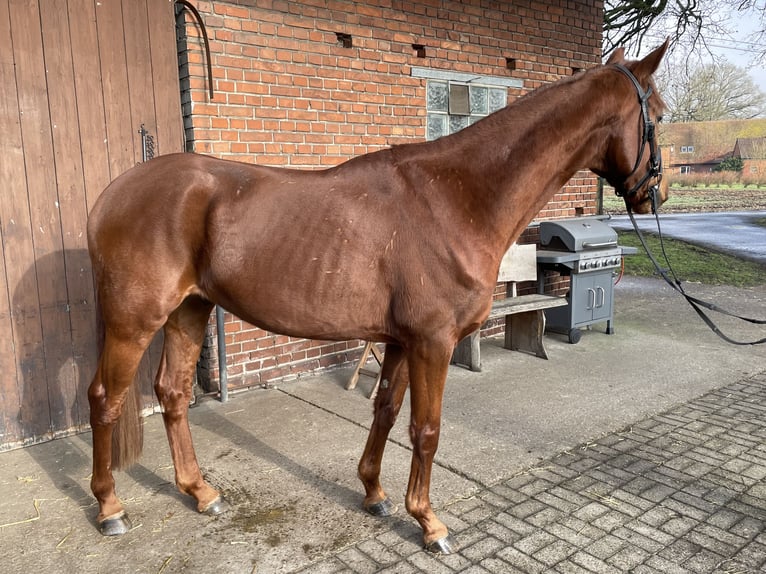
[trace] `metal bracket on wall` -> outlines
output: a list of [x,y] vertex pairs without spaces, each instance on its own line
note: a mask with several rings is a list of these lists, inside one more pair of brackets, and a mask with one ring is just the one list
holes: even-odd
[[141,136],[142,144],[142,162],[145,162],[155,157],[155,139],[145,128],[144,124],[142,123],[138,132]]

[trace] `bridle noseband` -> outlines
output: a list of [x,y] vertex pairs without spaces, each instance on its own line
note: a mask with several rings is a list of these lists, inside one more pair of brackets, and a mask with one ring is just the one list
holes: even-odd
[[648,101],[652,93],[651,85],[645,92],[631,71],[621,64],[614,64],[615,68],[628,77],[637,91],[642,117],[643,128],[638,157],[631,173],[626,176],[625,181],[633,175],[640,167],[646,145],[649,144],[650,160],[650,166],[645,174],[631,189],[626,191],[623,184],[622,189],[615,187],[615,193],[626,200],[627,210],[632,209],[626,199],[633,197],[651,178],[656,178],[656,182],[648,189],[646,201],[652,201],[652,209],[654,213],[660,204],[659,185],[662,178],[662,160],[656,140],[655,133],[655,125],[649,116]]

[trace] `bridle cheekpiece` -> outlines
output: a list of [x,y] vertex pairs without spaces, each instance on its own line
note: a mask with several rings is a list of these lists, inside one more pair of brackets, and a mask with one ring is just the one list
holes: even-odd
[[626,208],[631,209],[627,199],[633,196],[652,178],[656,179],[655,183],[648,189],[646,201],[651,201],[653,213],[658,208],[661,202],[659,191],[659,184],[662,178],[662,160],[660,150],[656,142],[655,125],[649,115],[649,108],[648,101],[652,93],[651,85],[645,92],[631,71],[621,64],[614,64],[615,68],[628,77],[636,89],[641,110],[643,127],[642,134],[642,139],[637,160],[631,173],[626,176],[625,180],[632,176],[640,167],[646,145],[649,144],[650,160],[649,168],[642,178],[626,192],[624,185],[621,190],[615,186],[615,193],[626,200]]

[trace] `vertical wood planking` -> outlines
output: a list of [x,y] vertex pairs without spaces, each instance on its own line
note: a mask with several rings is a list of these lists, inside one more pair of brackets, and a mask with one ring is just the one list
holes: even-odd
[[139,158],[134,152],[132,134],[133,129],[129,106],[126,101],[129,91],[122,12],[122,2],[118,0],[96,3],[96,15],[104,107],[106,126],[110,172],[110,181],[136,164]]
[[93,0],[68,0],[68,15],[78,117],[81,145],[80,153],[83,159],[83,171],[88,213],[97,199],[110,180],[110,170],[108,152],[108,145],[100,63],[95,7]]
[[[0,225],[0,372],[4,373],[0,382],[0,445],[7,441],[14,442],[20,440],[21,434],[16,415],[19,410],[20,406],[13,336],[13,327],[5,263],[2,253],[3,238],[2,225]],[[4,75],[0,70],[0,82],[4,81]],[[0,105],[0,114],[5,113],[5,108]],[[4,96],[3,90],[0,90],[0,99]],[[0,208],[0,223],[2,220],[2,208]],[[0,155],[4,150],[0,146]],[[0,120],[0,130],[3,124]]]
[[97,346],[93,285],[87,253],[86,223],[87,219],[87,204],[85,195],[77,103],[66,0],[47,0],[46,9],[41,11],[41,22],[45,63],[48,74],[48,93],[57,190],[61,222],[67,299],[65,312],[69,321],[68,361],[59,368],[60,384],[50,393],[59,392],[68,408],[67,417],[52,421],[56,428],[80,427],[88,421],[87,385],[95,369],[95,353]]
[[[0,176],[3,182],[3,190],[0,194],[0,234],[2,262],[0,266],[0,357],[0,408],[2,412],[0,416],[0,444],[18,442],[24,437],[18,415],[21,402],[19,384],[20,375],[15,350],[22,352],[28,347],[15,331],[12,313],[14,306],[13,295],[26,259],[32,259],[32,247],[28,212],[16,86],[8,0],[0,0],[0,132],[4,134],[0,141]],[[31,294],[25,306],[37,305],[36,296]],[[33,339],[40,340],[38,335]]]
[[[183,135],[177,72],[173,0],[111,0],[104,2],[81,0],[0,0],[0,127],[4,136],[0,145],[0,171],[4,184],[0,199],[0,373],[0,447],[34,441],[83,427],[88,417],[86,390],[94,371],[99,335],[86,233],[87,214],[108,182],[141,160],[140,136],[136,133],[142,121],[155,137],[156,152],[182,151]],[[162,338],[160,333],[145,360],[141,371],[143,394],[151,394],[150,385],[159,360]]]
[[[26,170],[27,189],[34,251],[33,258],[28,261],[21,284],[16,286],[16,297],[28,298],[27,290],[36,277],[39,306],[18,311],[29,315],[19,317],[18,325],[25,330],[31,323],[33,331],[27,338],[31,343],[38,319],[42,329],[42,340],[26,351],[35,359],[32,364],[23,368],[21,384],[23,394],[22,421],[26,435],[36,438],[51,432],[51,418],[60,419],[65,408],[57,388],[57,371],[63,359],[61,349],[63,342],[60,338],[62,329],[68,330],[68,321],[62,323],[58,305],[66,304],[65,295],[62,300],[59,295],[66,292],[63,263],[60,225],[55,188],[45,68],[43,58],[38,2],[10,1],[10,16],[16,72],[22,141]],[[46,412],[46,403],[50,410]]]
[[136,158],[137,162],[142,161],[142,141],[139,129],[142,124],[149,133],[156,138],[157,128],[152,93],[151,53],[149,43],[149,25],[147,19],[147,9],[146,0],[132,0],[122,4],[124,26],[126,65],[128,77],[128,94],[130,109],[132,133]]

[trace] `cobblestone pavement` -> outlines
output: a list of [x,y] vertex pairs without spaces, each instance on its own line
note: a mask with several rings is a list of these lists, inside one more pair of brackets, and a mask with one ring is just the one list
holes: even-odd
[[481,492],[478,496],[456,502],[438,511],[462,546],[456,555],[440,557],[423,552],[410,531],[389,530],[298,571],[305,573],[476,573],[656,573],[671,574],[694,573],[741,574],[766,571],[766,377],[766,372],[727,386],[664,413],[561,454]]

